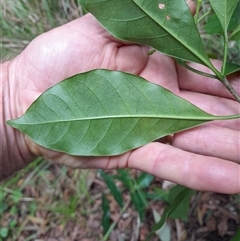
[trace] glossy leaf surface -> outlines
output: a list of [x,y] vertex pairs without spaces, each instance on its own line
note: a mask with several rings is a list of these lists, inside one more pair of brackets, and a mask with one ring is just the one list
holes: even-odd
[[228,27],[229,24],[235,9],[239,1],[240,0],[221,0],[223,1],[210,0],[210,3],[218,18],[222,26],[224,33],[227,31]]
[[190,11],[185,0],[131,0],[80,0],[81,5],[88,11],[92,13],[105,28],[114,36],[119,39],[148,45],[168,55],[188,61],[201,63],[211,67],[209,59],[205,51],[199,34]]
[[121,72],[105,70],[96,70],[77,75],[63,81],[46,91],[32,104],[24,115],[18,119],[7,122],[27,135],[36,143],[44,147],[73,155],[94,156],[116,155],[146,144],[154,140],[172,133],[178,132],[217,118],[201,110],[190,103],[159,86],[151,83],[140,77]]

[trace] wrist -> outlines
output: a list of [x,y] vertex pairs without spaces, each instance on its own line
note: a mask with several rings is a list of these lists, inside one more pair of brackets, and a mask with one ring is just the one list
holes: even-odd
[[0,181],[8,177],[13,173],[23,168],[28,164],[34,159],[34,155],[30,152],[24,135],[6,124],[7,120],[18,118],[19,116],[17,109],[18,98],[18,94],[17,89],[18,89],[17,82],[16,78],[14,77],[15,73],[14,67],[13,60],[4,63],[0,65],[0,104],[1,114],[0,131],[1,135],[0,152]]

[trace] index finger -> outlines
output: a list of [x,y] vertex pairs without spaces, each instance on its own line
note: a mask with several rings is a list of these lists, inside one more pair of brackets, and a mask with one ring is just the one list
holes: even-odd
[[209,157],[187,152],[169,145],[158,143],[155,142],[135,150],[129,157],[128,162],[128,167],[142,170],[162,179],[168,180],[196,190],[207,191],[212,191],[222,193],[231,194],[240,192],[240,166],[236,163],[213,157]]

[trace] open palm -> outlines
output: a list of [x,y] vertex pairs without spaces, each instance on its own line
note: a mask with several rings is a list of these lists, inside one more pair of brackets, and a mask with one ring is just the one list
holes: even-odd
[[[175,93],[187,99],[209,113],[218,115],[235,114],[239,111],[239,105],[236,101],[232,100],[230,96],[216,80],[210,80],[205,77],[198,76],[186,70],[176,66],[174,60],[155,52],[151,57],[147,55],[148,51],[147,47],[120,42],[110,36],[97,22],[92,15],[88,15],[42,35],[35,39],[11,64],[11,69],[17,73],[13,79],[13,85],[17,86],[16,93],[16,117],[22,115],[31,104],[43,91],[62,80],[75,74],[97,68],[104,68],[124,71],[140,75],[151,81],[166,87]],[[239,141],[240,121],[214,122],[174,135],[171,140],[172,146],[157,142],[151,143],[145,146],[115,157],[74,157],[48,150],[37,145],[27,138],[28,148],[36,155],[42,155],[59,163],[78,168],[136,168],[150,173],[158,177],[172,181],[198,190],[209,190],[226,193],[235,193],[240,191],[240,175],[239,156],[240,146]],[[240,88],[239,77],[233,76],[233,82],[237,90]]]

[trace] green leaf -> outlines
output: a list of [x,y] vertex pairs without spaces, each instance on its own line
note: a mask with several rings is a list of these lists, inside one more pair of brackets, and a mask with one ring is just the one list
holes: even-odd
[[150,192],[146,194],[146,197],[151,200],[160,200],[167,203],[168,201],[169,192],[168,190],[164,190],[156,187],[153,187],[153,192]]
[[226,33],[231,19],[235,9],[239,1],[240,0],[221,0],[223,1],[210,0],[210,3],[218,18],[220,22],[223,29],[224,33]]
[[141,191],[141,189],[137,188],[137,190],[135,185],[133,185],[134,180],[130,177],[129,172],[126,170],[119,169],[117,170],[118,174],[116,178],[117,178],[123,182],[126,187],[130,192],[130,194],[131,200],[136,209],[139,214],[140,220],[142,221],[144,217],[145,213],[146,204],[147,204],[146,196],[145,192]]
[[239,24],[236,28],[231,34],[229,38],[232,40],[240,40],[240,26]]
[[150,184],[153,180],[154,178],[155,177],[147,173],[142,172],[144,173],[141,173],[139,177],[138,177],[136,181],[137,185],[138,190],[139,189],[149,187]]
[[240,24],[240,0],[238,0],[238,2],[234,12],[234,16],[238,24]]
[[5,238],[7,238],[9,231],[9,229],[5,227],[1,227],[0,230],[0,237]]
[[16,227],[17,223],[18,224],[17,220],[13,219],[9,222],[9,226],[12,230],[12,228]]
[[207,33],[212,35],[215,34],[219,34],[223,35],[223,30],[220,22],[216,14],[214,12],[209,18],[204,27],[204,29]]
[[155,84],[151,83],[140,77],[125,73],[116,71],[102,70],[96,70],[74,76],[60,83],[44,92],[29,108],[25,114],[18,119],[8,121],[8,124],[16,128],[24,133],[40,146],[72,155],[93,156],[102,156],[117,155],[141,146],[166,135],[184,130],[211,120],[220,119],[228,119],[234,117],[219,117],[213,116],[205,112],[183,99],[176,96],[171,92]]
[[187,216],[189,209],[190,205],[190,200],[191,198],[196,192],[185,187],[178,185],[174,186],[176,187],[171,188],[171,189],[169,193],[169,204],[172,205],[176,199],[177,195],[185,190],[188,190],[187,196],[186,194],[183,199],[179,200],[179,203],[175,206],[174,210],[170,213],[169,218],[176,219],[178,218],[184,221],[187,221]]
[[21,199],[23,195],[21,191],[22,190],[13,190],[12,192],[12,196],[11,196],[13,201],[15,202],[13,203],[18,203]]
[[208,66],[212,66],[203,46],[202,41],[191,13],[185,0],[151,0],[151,3],[147,0],[84,0],[80,0],[81,5],[95,16],[102,25],[115,37],[122,40],[148,45],[170,56],[188,61],[201,63]]
[[104,231],[104,233],[105,235],[110,227],[110,209],[109,202],[106,197],[104,193],[102,195],[102,211],[103,209],[102,221],[101,221]]
[[238,40],[237,43],[238,48],[240,51],[240,40]]
[[[233,31],[230,36],[231,41],[232,40],[236,40],[240,41],[240,28],[239,30],[240,26],[240,1],[238,1],[238,3],[235,9],[233,16],[236,22],[236,25],[234,29],[232,29]],[[239,49],[240,51],[240,48]]]
[[130,194],[131,200],[136,209],[139,214],[140,220],[142,223],[145,213],[146,204],[145,199],[144,201],[142,197],[144,197],[143,192],[142,192],[139,190],[138,190],[134,192],[130,192]]
[[112,177],[104,172],[103,170],[100,170],[100,174],[101,176],[104,180],[107,186],[111,192],[116,201],[120,207],[123,207],[123,200],[121,192],[119,190],[115,184],[115,183]]
[[7,195],[7,191],[6,193],[3,189],[3,186],[1,186],[0,189],[0,205],[2,203]]
[[[213,34],[217,34],[224,35],[224,31],[223,30],[219,19],[215,13],[213,12],[209,18],[206,24],[205,23],[204,29],[207,33],[213,35]],[[230,32],[237,28],[239,24],[238,25],[237,19],[235,15],[233,15],[228,26],[227,32],[228,31]]]
[[8,208],[9,207],[7,203],[5,202],[0,202],[0,215],[2,215]]
[[118,175],[115,177],[122,182],[129,191],[132,191],[133,189],[133,181],[130,176],[127,170],[122,169],[118,169],[118,171],[117,169]]
[[11,207],[10,212],[11,215],[16,215],[17,214],[19,210],[18,211],[17,205],[16,207],[15,205]]
[[[158,235],[159,240],[164,241],[170,241],[171,239],[171,229],[169,225],[165,222],[163,226],[158,230],[156,232],[157,237]],[[161,217],[159,213],[154,209],[152,209],[153,213],[153,215],[155,223],[159,222],[161,219]]]
[[240,65],[233,63],[227,63],[226,65],[225,74],[226,76],[236,72],[240,71]]
[[181,190],[177,195],[174,200],[170,205],[165,208],[160,221],[153,226],[151,231],[147,238],[147,241],[150,240],[150,239],[155,232],[161,228],[162,228],[166,220],[173,211],[184,198],[185,196],[189,194],[192,190],[186,188],[186,189]]

